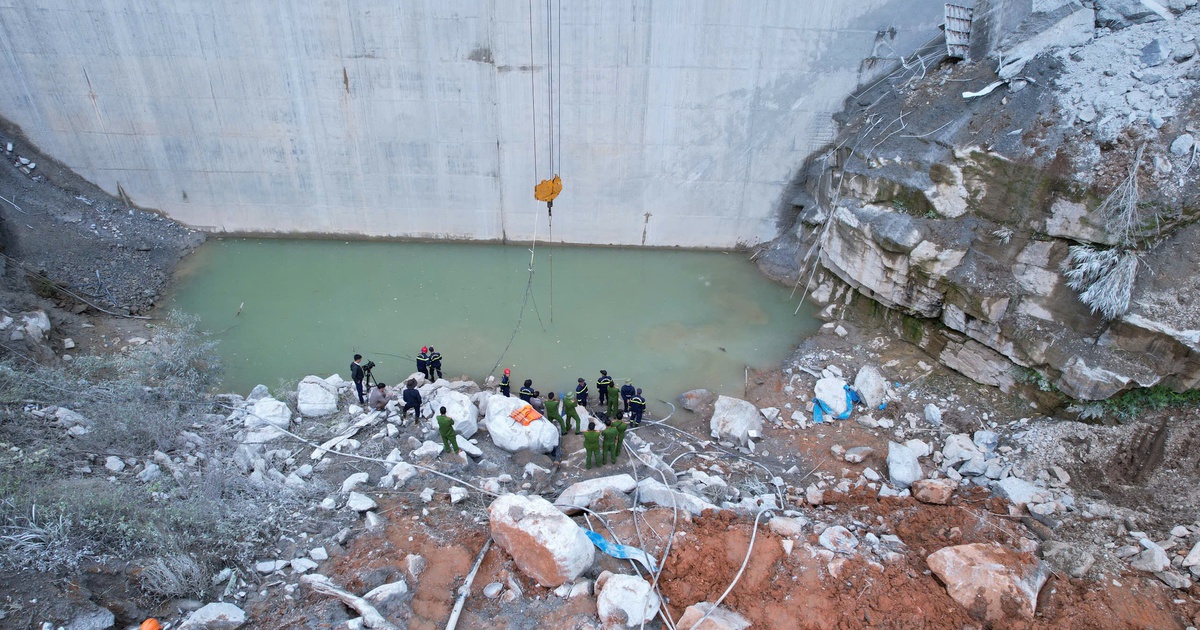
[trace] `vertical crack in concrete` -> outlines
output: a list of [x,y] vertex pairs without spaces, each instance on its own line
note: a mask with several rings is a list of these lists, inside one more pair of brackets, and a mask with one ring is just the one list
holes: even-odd
[[644,222],[642,235],[641,240],[641,245],[643,246],[646,244],[648,228],[648,223],[652,215],[651,213],[647,212],[644,215]]

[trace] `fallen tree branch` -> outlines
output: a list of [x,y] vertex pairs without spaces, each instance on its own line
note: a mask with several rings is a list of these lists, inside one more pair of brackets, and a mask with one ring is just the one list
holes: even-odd
[[352,608],[360,614],[366,627],[381,630],[400,630],[398,626],[391,623],[366,600],[336,586],[325,575],[311,574],[300,577],[300,582],[305,584],[318,593],[333,596]]

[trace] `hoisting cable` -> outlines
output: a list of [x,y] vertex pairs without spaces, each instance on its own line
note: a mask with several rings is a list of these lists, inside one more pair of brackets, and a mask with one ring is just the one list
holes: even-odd
[[[555,85],[560,82],[556,75],[556,68],[561,68],[561,61],[556,64],[555,43],[561,50],[561,6],[559,6],[557,21],[559,32],[555,34],[555,0],[547,0],[546,7],[547,29],[547,60],[546,65],[548,140],[550,159],[550,171],[554,176],[550,179],[541,180],[535,187],[535,198],[547,204],[548,221],[550,228],[550,240],[553,241],[552,230],[552,216],[553,202],[562,189],[562,181],[559,172],[558,156],[561,152],[561,146],[555,146],[561,143],[561,137],[556,138],[556,127],[561,132],[561,116],[557,115],[555,99],[556,93]],[[550,307],[551,319],[553,323],[553,268],[551,255],[551,277],[550,284],[551,302]],[[530,0],[531,23],[532,25],[532,0]],[[556,94],[561,95],[561,85]],[[535,165],[535,177],[538,176]]]

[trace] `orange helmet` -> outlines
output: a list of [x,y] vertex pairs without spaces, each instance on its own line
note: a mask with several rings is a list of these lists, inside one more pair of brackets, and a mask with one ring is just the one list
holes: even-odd
[[161,630],[161,626],[157,620],[153,618],[148,618],[139,626],[139,630]]

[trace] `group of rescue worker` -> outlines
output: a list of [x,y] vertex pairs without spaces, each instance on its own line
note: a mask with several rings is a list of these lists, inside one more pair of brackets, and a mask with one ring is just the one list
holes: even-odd
[[[601,415],[609,424],[603,431],[598,431],[594,422],[589,422],[586,431],[581,431],[581,419],[576,408],[580,406],[587,408],[590,393],[588,382],[582,377],[578,378],[574,391],[559,399],[552,390],[543,401],[540,392],[534,389],[532,379],[525,379],[518,393],[519,397],[544,413],[547,419],[558,428],[563,436],[569,433],[573,423],[575,435],[583,435],[587,468],[607,464],[610,457],[614,464],[622,446],[625,433],[630,426],[639,427],[647,404],[641,389],[633,386],[631,379],[625,379],[625,383],[619,388],[606,370],[602,370],[596,382],[598,402],[602,407]],[[500,393],[505,396],[511,396],[511,369],[505,368],[499,386]],[[626,413],[631,421],[627,424],[624,420]]]

